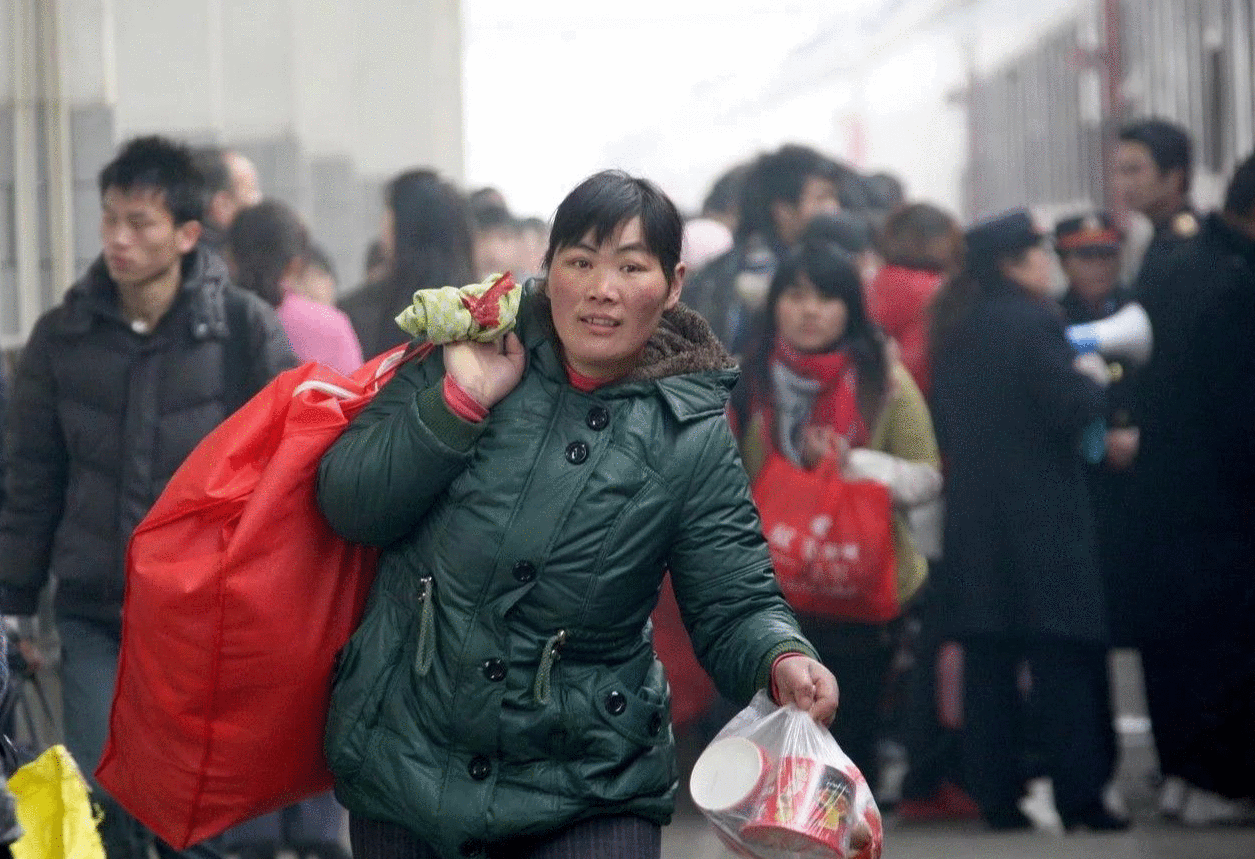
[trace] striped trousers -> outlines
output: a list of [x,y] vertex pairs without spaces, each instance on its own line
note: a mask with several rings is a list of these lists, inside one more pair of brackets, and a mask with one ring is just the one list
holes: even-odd
[[[619,815],[590,818],[544,836],[515,840],[488,845],[477,853],[469,844],[466,855],[485,859],[613,859],[661,859],[661,829],[659,825],[636,816]],[[354,859],[439,859],[439,855],[407,829],[396,824],[350,815],[350,837]]]

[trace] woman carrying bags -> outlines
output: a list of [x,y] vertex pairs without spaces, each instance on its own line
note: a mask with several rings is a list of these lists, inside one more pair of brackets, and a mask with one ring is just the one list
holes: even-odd
[[1114,831],[1128,825],[1105,811],[1101,797],[1111,758],[1103,747],[1107,619],[1082,455],[1082,440],[1104,415],[1106,366],[1095,353],[1077,356],[1065,337],[1061,312],[1051,300],[1052,262],[1028,213],[1022,209],[979,224],[966,233],[966,268],[943,287],[933,307],[933,408],[947,471],[944,579],[937,582],[951,634],[964,646],[964,753],[967,785],[991,829],[1026,829],[1032,824],[1017,806],[1026,780],[1021,765],[1025,705],[1016,683],[1020,665],[1027,660],[1032,679],[1035,746],[1042,750],[1064,827]]
[[659,859],[660,827],[672,814],[678,779],[667,685],[647,624],[667,568],[698,657],[725,695],[743,704],[760,688],[827,724],[838,705],[836,682],[806,641],[780,594],[724,411],[734,365],[701,318],[678,303],[684,272],[680,259],[682,221],[674,204],[654,185],[613,170],[590,176],[567,196],[555,213],[542,286],[522,295],[515,328],[495,343],[458,342],[402,368],[322,459],[318,501],[334,528],[349,539],[384,547],[364,620],[343,652],[332,695],[326,746],[338,796],[348,807],[356,859],[482,856],[530,859]]
[[[783,259],[771,283],[766,305],[757,320],[743,379],[733,395],[732,416],[743,458],[764,513],[764,527],[771,532],[769,495],[787,500],[797,489],[790,484],[827,462],[849,481],[872,481],[887,488],[889,502],[881,508],[886,533],[892,534],[893,563],[887,572],[899,606],[912,598],[926,577],[927,562],[916,549],[903,514],[912,507],[935,499],[942,491],[938,457],[928,410],[915,384],[866,314],[860,273],[852,257],[831,242],[809,237]],[[876,785],[876,747],[879,705],[896,643],[893,620],[846,618],[800,612],[801,627],[824,661],[841,677],[841,710],[832,733],[872,785]],[[775,455],[788,461],[767,474],[763,470]]]

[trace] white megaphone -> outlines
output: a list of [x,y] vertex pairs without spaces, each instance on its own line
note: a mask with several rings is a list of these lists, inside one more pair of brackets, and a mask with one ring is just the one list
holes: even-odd
[[1127,360],[1136,366],[1144,365],[1150,358],[1153,346],[1153,334],[1149,317],[1140,304],[1133,301],[1108,317],[1094,322],[1071,325],[1066,328],[1066,335],[1078,353],[1097,352],[1106,358]]

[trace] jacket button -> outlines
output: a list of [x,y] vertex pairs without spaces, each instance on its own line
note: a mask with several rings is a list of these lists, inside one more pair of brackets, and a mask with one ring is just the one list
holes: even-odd
[[516,581],[523,583],[527,583],[533,581],[536,577],[537,572],[534,564],[526,560],[522,560],[515,563],[512,569],[512,574]]
[[569,444],[566,449],[565,453],[565,457],[568,462],[574,465],[582,464],[588,458],[589,452],[587,444],[581,441],[577,441]]
[[616,690],[607,694],[604,700],[604,705],[608,713],[615,716],[623,714],[627,708],[627,699],[621,692]]
[[463,842],[459,847],[459,853],[463,856],[471,857],[486,853],[486,845],[482,842],[474,839],[470,839]]
[[487,757],[481,755],[477,755],[468,763],[468,773],[473,780],[480,781],[485,780],[491,775],[492,769],[491,763]]
[[608,426],[610,418],[608,410],[601,406],[594,406],[589,411],[586,417],[587,426],[594,431],[600,431],[604,429]]
[[492,682],[499,682],[505,679],[506,675],[506,668],[504,662],[498,658],[490,658],[483,663],[483,674],[486,679]]
[[648,731],[651,736],[655,736],[659,734],[663,725],[663,719],[661,714],[655,711],[651,716],[648,723]]

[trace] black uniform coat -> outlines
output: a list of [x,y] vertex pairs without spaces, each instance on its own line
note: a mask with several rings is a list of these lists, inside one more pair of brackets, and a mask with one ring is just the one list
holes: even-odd
[[1162,770],[1199,786],[1233,796],[1255,795],[1255,748],[1250,729],[1255,713],[1255,482],[1255,243],[1214,214],[1204,219],[1198,237],[1159,276],[1143,278],[1139,291],[1155,332],[1154,357],[1138,378],[1136,389],[1141,431],[1133,512],[1142,528],[1139,561],[1151,610],[1140,642],[1148,700]]
[[[1105,461],[1087,466],[1086,473],[1096,523],[1098,561],[1104,576],[1113,646],[1133,646],[1144,610],[1144,587],[1135,565],[1130,563],[1134,545],[1134,527],[1130,520],[1133,486],[1133,466],[1116,471]],[[1110,360],[1108,365],[1113,378],[1107,390],[1108,408],[1106,420],[1108,429],[1127,428],[1137,425],[1133,415],[1133,387],[1137,370],[1127,361]],[[1070,288],[1060,301],[1067,324],[1089,323],[1109,317],[1131,301],[1131,291],[1118,286],[1099,308],[1092,307]]]
[[1065,336],[1057,309],[1006,282],[991,284],[934,359],[933,415],[946,475],[945,576],[938,582],[953,634],[959,639],[990,635],[1024,638],[1056,637],[1084,642],[1102,642],[1108,637],[1103,590],[1095,555],[1094,527],[1079,447],[1080,431],[1105,412],[1105,395],[1100,386],[1072,369],[1074,353]]

